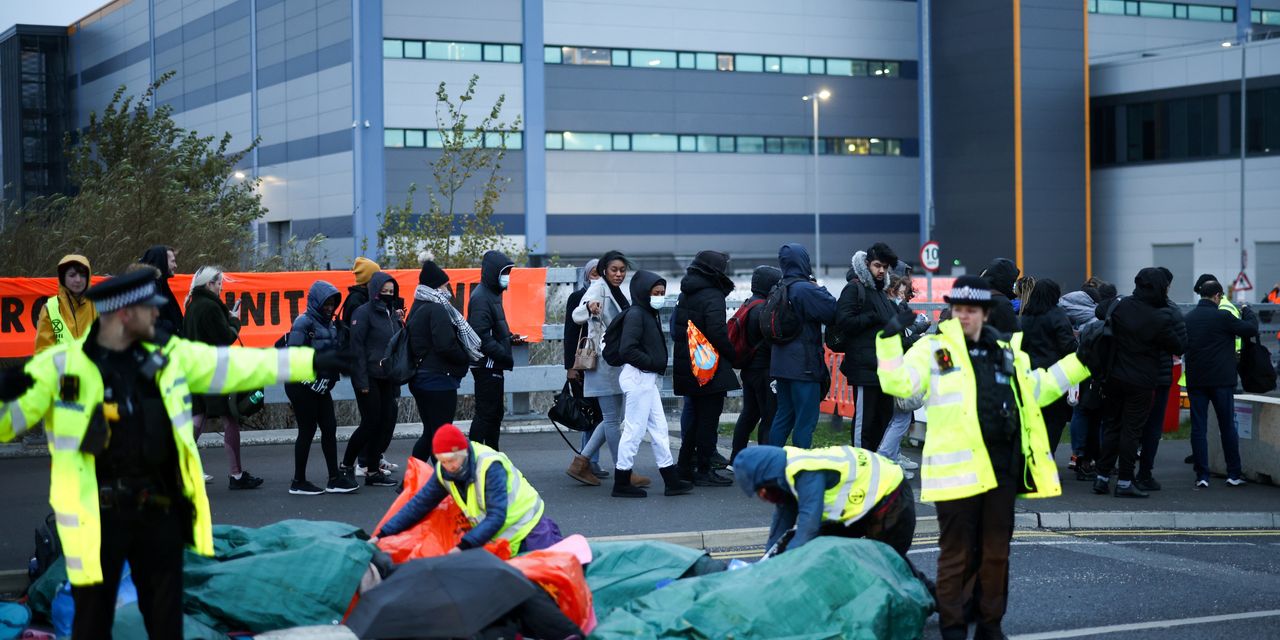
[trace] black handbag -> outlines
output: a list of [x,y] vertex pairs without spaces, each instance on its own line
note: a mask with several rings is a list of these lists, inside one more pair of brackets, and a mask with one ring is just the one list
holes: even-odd
[[585,398],[576,396],[572,383],[567,380],[562,391],[555,396],[553,405],[548,412],[548,417],[556,427],[557,432],[571,449],[577,454],[581,453],[565,435],[560,425],[579,432],[588,432],[595,428],[603,419],[598,407]]

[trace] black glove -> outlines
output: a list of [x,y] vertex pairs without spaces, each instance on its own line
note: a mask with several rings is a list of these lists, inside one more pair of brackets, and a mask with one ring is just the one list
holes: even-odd
[[896,336],[901,334],[913,324],[916,318],[915,314],[909,311],[904,310],[900,310],[895,317],[889,320],[883,328],[881,335],[886,338]]
[[7,402],[14,400],[20,397],[35,384],[34,379],[21,368],[11,368],[0,371],[0,401]]
[[322,372],[328,372],[351,375],[353,358],[351,353],[327,350],[325,351],[316,351],[313,360],[313,368],[317,373]]

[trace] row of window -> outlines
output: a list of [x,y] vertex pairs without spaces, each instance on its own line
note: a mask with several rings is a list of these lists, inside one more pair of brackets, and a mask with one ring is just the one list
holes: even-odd
[[[1089,0],[1088,9],[1089,13],[1148,17],[1216,22],[1236,22],[1236,8],[1230,7],[1147,0]],[[1280,11],[1270,10],[1251,10],[1251,22],[1257,24],[1280,25]]]
[[395,58],[460,61],[522,63],[522,47],[518,44],[430,41],[426,40],[383,39],[383,58]]
[[[1239,92],[1116,105],[1097,106],[1092,109],[1092,161],[1096,167],[1127,163],[1207,159],[1238,156],[1240,147]],[[1280,87],[1248,91],[1246,147],[1250,155],[1280,154]]]
[[[728,135],[695,135],[556,131],[546,133],[545,148],[549,150],[581,151],[687,152],[710,153],[756,153],[802,155],[812,154],[812,138],[806,137]],[[826,137],[818,139],[820,155],[877,155],[902,156],[902,143],[900,139],[869,137]],[[443,140],[438,130],[389,128],[384,132],[384,146],[391,148],[443,148]],[[486,148],[499,148],[505,139],[507,150],[517,150],[523,147],[523,132],[487,133],[483,142]]]
[[900,62],[835,58],[659,50],[569,46],[545,46],[544,51],[544,62],[548,64],[590,65],[624,67],[765,73],[804,74],[841,76],[900,77]]
[[[384,131],[384,147],[395,148],[427,148],[438,149],[443,148],[443,139],[439,130],[431,129],[418,129],[388,128]],[[494,132],[486,133],[484,137],[484,147],[489,148],[502,148],[504,141],[507,150],[518,150],[523,148],[523,132]],[[468,146],[472,146],[470,138],[474,131],[467,131]]]

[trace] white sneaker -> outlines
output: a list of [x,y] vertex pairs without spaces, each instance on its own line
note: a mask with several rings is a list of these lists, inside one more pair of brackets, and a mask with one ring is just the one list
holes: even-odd
[[919,464],[911,460],[904,455],[900,454],[899,455],[896,462],[905,470],[914,470],[919,469]]
[[1230,486],[1237,487],[1242,486],[1246,484],[1246,480],[1243,478],[1227,478],[1226,483]]
[[204,480],[206,484],[211,482],[214,478],[213,476],[208,474],[204,474]]
[[1207,488],[1210,486],[1208,480],[1201,479],[1196,481],[1195,486],[1197,488]]
[[912,471],[903,468],[904,479],[909,480],[914,479],[915,475],[916,474]]
[[383,456],[380,460],[380,469],[384,472],[391,472],[396,471],[400,468],[399,465],[392,462],[388,460]]
[[358,464],[355,467],[355,474],[354,472],[355,477],[367,477],[368,473],[366,468]]

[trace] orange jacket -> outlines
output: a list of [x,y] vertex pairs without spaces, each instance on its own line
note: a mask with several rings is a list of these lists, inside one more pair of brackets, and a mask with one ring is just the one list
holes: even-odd
[[[78,339],[87,334],[98,315],[93,304],[83,296],[75,297],[60,283],[57,297],[62,319],[71,338]],[[37,333],[35,347],[36,354],[55,344],[54,332],[46,308],[42,303],[37,324]],[[82,263],[92,273],[88,259],[78,255],[67,255],[59,263],[60,268],[70,262]]]

